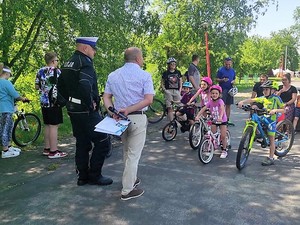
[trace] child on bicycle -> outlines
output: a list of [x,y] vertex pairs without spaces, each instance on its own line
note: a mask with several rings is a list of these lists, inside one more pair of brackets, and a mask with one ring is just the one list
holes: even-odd
[[189,124],[188,126],[183,126],[180,128],[182,132],[188,131],[191,125],[194,124],[194,108],[190,107],[187,106],[187,104],[193,96],[193,95],[191,92],[191,91],[193,87],[191,83],[189,82],[184,82],[182,86],[182,88],[183,94],[181,99],[181,103],[185,105],[180,109],[176,113],[179,118],[182,118],[185,114],[186,116],[186,120],[188,120]]
[[[263,96],[257,98],[247,99],[239,102],[238,105],[239,108],[246,104],[257,103],[259,103],[263,104],[263,107],[268,110],[271,117],[268,118],[269,121],[275,123],[271,123],[273,127],[268,127],[268,134],[270,142],[270,147],[269,156],[265,158],[266,159],[262,161],[262,165],[265,166],[274,165],[275,141],[276,124],[275,122],[277,118],[276,113],[284,113],[284,104],[280,97],[275,94],[275,93],[278,89],[278,84],[274,81],[269,80],[265,82],[260,86],[263,88]],[[258,107],[254,105],[253,105],[252,107]]]
[[220,158],[226,158],[228,154],[226,135],[227,127],[227,118],[225,110],[225,104],[223,100],[221,98],[222,92],[222,88],[218,85],[214,85],[210,87],[210,94],[211,98],[207,103],[207,104],[203,106],[197,115],[195,119],[195,120],[199,120],[199,117],[208,109],[212,117],[213,121],[213,123],[211,129],[214,134],[217,130],[217,125],[219,126],[220,130],[222,144],[221,148],[222,152],[221,153]]
[[189,101],[187,104],[188,105],[192,104],[195,99],[199,96],[200,96],[200,107],[202,107],[207,104],[210,99],[210,87],[211,87],[213,83],[210,77],[204,77],[201,79],[200,88]]
[[12,135],[12,131],[14,122],[12,117],[14,112],[14,104],[15,100],[18,101],[24,101],[22,102],[28,101],[28,99],[21,97],[15,89],[12,83],[8,79],[11,75],[11,71],[9,67],[5,66],[0,62],[0,135],[1,143],[3,147],[2,154],[2,158],[7,158],[19,156],[21,150],[17,148],[12,147],[10,144]]

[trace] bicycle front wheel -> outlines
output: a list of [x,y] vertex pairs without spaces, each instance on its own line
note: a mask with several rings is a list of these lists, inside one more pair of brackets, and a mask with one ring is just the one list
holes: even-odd
[[275,145],[276,145],[275,150],[275,155],[280,157],[284,157],[290,150],[293,144],[294,140],[294,131],[293,124],[288,120],[284,120],[279,122],[276,124]]
[[195,122],[191,127],[189,134],[189,142],[192,149],[196,150],[199,146],[201,142],[203,135],[202,123],[200,122]]
[[251,148],[250,147],[250,143],[251,137],[254,131],[253,132],[253,127],[248,127],[245,131],[241,139],[238,149],[236,160],[236,167],[240,170],[244,168],[247,160],[250,153]]
[[162,132],[162,136],[165,141],[170,141],[174,139],[176,137],[177,133],[177,129],[176,122],[172,122],[168,123],[163,129]]
[[161,101],[157,99],[153,99],[153,101],[151,105],[149,105],[147,111],[145,112],[147,116],[149,124],[150,123],[157,123],[161,121],[165,115],[166,113],[166,109],[164,105]]
[[31,113],[25,113],[25,114],[17,119],[14,125],[12,133],[12,139],[17,146],[23,147],[28,145],[36,141],[40,134],[41,130],[41,122],[40,120],[35,114]]
[[198,155],[199,159],[202,163],[207,164],[212,160],[214,152],[214,147],[213,143],[208,139],[205,139],[201,144],[199,148],[198,149]]

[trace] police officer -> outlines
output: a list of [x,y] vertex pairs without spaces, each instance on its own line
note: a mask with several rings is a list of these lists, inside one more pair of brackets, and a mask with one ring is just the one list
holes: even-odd
[[[58,91],[67,101],[66,106],[72,124],[73,134],[76,139],[76,151],[75,160],[78,177],[77,185],[93,184],[98,185],[108,185],[112,184],[113,180],[107,177],[102,176],[102,168],[106,155],[109,150],[109,142],[108,135],[103,133],[95,132],[95,125],[100,122],[101,118],[98,112],[99,104],[99,96],[96,73],[93,66],[93,59],[96,53],[96,43],[98,39],[97,37],[78,37],[76,40],[76,50],[71,58],[66,62],[62,68],[62,72],[58,82]],[[89,157],[89,153],[92,149],[91,157]]]

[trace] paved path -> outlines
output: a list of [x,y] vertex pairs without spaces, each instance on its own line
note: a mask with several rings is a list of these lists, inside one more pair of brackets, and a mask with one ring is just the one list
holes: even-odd
[[245,170],[238,171],[235,166],[236,150],[239,142],[244,121],[247,116],[243,111],[233,108],[232,117],[236,123],[236,127],[230,127],[233,148],[230,152],[227,159],[214,158],[210,164],[204,166],[198,159],[197,152],[192,150],[188,145],[187,133],[179,134],[174,141],[164,142],[161,136],[161,129],[166,123],[165,119],[158,124],[149,126],[148,136],[139,167],[140,187],[145,189],[145,194],[139,198],[124,202],[120,200],[121,178],[123,169],[121,149],[120,145],[116,144],[112,155],[106,162],[102,173],[114,178],[114,183],[109,187],[87,186],[77,187],[74,165],[74,139],[61,140],[60,148],[70,153],[69,157],[62,159],[50,160],[40,155],[41,150],[25,150],[19,157],[8,159],[0,159],[0,192],[1,196],[0,209],[0,224],[65,224],[80,225],[84,224],[119,225],[196,225],[203,224],[208,225],[233,224],[239,225],[268,224],[277,225],[300,224],[300,143],[298,134],[293,148],[287,157],[276,160],[276,165],[269,167],[261,167],[260,162],[268,154],[268,149],[262,149],[257,144],[251,153]]

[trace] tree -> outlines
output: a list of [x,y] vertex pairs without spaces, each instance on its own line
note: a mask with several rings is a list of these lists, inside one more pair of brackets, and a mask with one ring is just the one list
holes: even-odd
[[206,21],[209,25],[207,29],[209,37],[212,73],[216,72],[218,67],[221,65],[224,57],[229,56],[233,57],[237,65],[238,64],[238,46],[243,43],[247,36],[246,32],[254,25],[258,15],[264,13],[266,7],[270,4],[275,3],[275,0],[254,1],[238,0],[205,0],[201,1],[197,0],[193,0],[189,1],[185,0],[156,0],[150,10],[157,12],[160,16],[161,25],[159,37],[148,46],[148,59],[154,64],[158,65],[158,72],[155,77],[158,78],[165,67],[165,62],[168,57],[173,56],[178,60],[180,68],[186,69],[191,59],[191,55],[197,53],[200,55],[201,74],[206,74],[205,65],[206,63],[205,58],[204,29],[203,25]]

